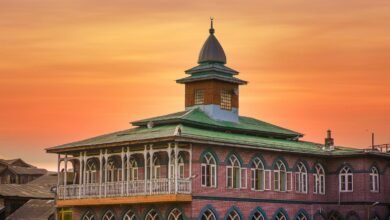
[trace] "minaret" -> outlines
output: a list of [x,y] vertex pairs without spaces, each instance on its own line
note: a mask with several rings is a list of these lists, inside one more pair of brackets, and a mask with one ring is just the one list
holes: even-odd
[[177,83],[185,84],[185,106],[186,110],[195,108],[199,108],[212,118],[216,120],[235,122],[238,122],[239,104],[239,85],[247,84],[247,82],[234,77],[238,72],[226,66],[226,56],[224,50],[215,36],[215,31],[212,17],[211,20],[211,26],[209,30],[209,35],[200,52],[198,62],[199,65],[184,72],[191,76],[177,80]]

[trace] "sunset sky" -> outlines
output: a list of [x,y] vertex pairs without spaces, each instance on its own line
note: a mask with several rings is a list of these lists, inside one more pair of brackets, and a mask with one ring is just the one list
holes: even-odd
[[165,1],[95,0],[1,0],[0,5],[0,158],[10,159],[20,157],[35,165],[53,170],[56,166],[56,155],[44,153],[46,148],[89,137],[130,127],[129,121],[184,110],[184,86],[175,83],[176,79],[184,77],[184,71],[196,65],[198,53],[208,34],[210,15],[215,18],[216,35],[226,52],[228,66],[241,72],[239,77],[250,82],[240,90],[240,114],[250,116],[304,133],[304,140],[322,142],[328,128],[332,129],[336,145],[366,148],[371,142],[371,132],[375,131],[376,143],[390,143],[390,1],[363,1],[359,0],[319,1],[304,0],[200,1],[169,0]]

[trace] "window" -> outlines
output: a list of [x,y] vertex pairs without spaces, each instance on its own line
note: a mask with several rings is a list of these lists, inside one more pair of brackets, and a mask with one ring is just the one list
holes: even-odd
[[286,167],[282,161],[278,160],[275,165],[274,168],[274,190],[277,191],[285,192],[287,187],[287,178]]
[[123,220],[136,220],[136,216],[134,212],[132,210],[128,210],[130,211],[127,211],[123,218]]
[[[226,174],[226,183],[228,188],[232,188],[239,189],[237,188],[247,187],[240,181],[242,180],[241,176],[245,171],[241,169],[241,165],[239,161],[236,156],[232,155],[229,159],[228,164],[226,168],[227,169]],[[243,177],[244,180],[247,180],[245,179],[247,178]]]
[[352,192],[353,190],[353,175],[351,170],[349,167],[345,166],[346,167],[343,167],[339,174],[339,187],[340,192]]
[[203,157],[201,167],[201,174],[202,179],[201,184],[203,187],[216,187],[216,163],[215,159],[212,155],[212,154],[208,152]]
[[297,166],[297,170],[295,174],[296,190],[296,192],[305,193],[307,193],[307,170],[305,166],[302,162],[299,162]]
[[[61,220],[72,220],[73,218],[73,212],[71,208],[61,208],[59,211],[58,216],[59,214],[58,219]],[[90,219],[85,219],[88,220],[94,220],[94,218]]]
[[116,220],[116,218],[112,211],[107,211],[104,215],[102,219],[103,220]]
[[314,193],[317,194],[325,194],[325,173],[323,168],[321,164],[317,164],[315,167],[314,180]]
[[[178,157],[178,178],[180,179],[184,179],[184,160],[182,156],[180,154]],[[171,159],[170,169],[171,177],[169,178],[175,178],[175,163],[174,154],[172,154]]]
[[157,212],[153,209],[149,211],[145,218],[145,220],[160,220],[160,219]]
[[137,161],[133,158],[131,157],[129,161],[128,162],[127,166],[128,168],[127,173],[128,181],[133,181],[138,180],[138,165]]
[[211,210],[207,209],[202,215],[201,220],[217,220],[214,214]]
[[183,218],[182,214],[179,210],[175,208],[176,209],[173,209],[170,213],[168,217],[168,220],[183,220]]
[[370,178],[370,191],[373,192],[379,192],[379,173],[377,168],[376,167],[372,167],[371,169]]
[[237,212],[233,210],[233,211],[230,212],[226,219],[227,220],[240,220],[240,217]]
[[195,94],[194,101],[195,103],[193,104],[198,105],[204,104],[204,90],[202,89],[197,89],[199,90],[195,90]]
[[92,159],[90,160],[88,160],[86,168],[86,183],[95,183],[97,182],[97,178],[96,175],[97,169],[95,161]]
[[119,180],[120,180],[120,174],[119,170],[115,164],[115,163],[114,159],[109,159],[106,165],[107,177],[106,183],[107,182],[113,182]]
[[95,220],[95,216],[89,211],[83,216],[82,220]]
[[[155,155],[153,156],[152,173],[152,179],[159,179],[160,177],[160,162],[157,156]],[[147,170],[147,179],[150,179],[150,155],[148,155],[147,162],[147,166],[146,164]]]
[[223,109],[227,110],[231,110],[232,106],[231,105],[231,93],[227,90],[221,90],[221,103],[220,108]]
[[305,216],[307,215],[304,215],[301,211],[297,216],[295,220],[307,220],[309,219]]
[[265,220],[265,218],[262,213],[258,210],[256,210],[253,214],[251,218],[249,219],[252,220]]
[[279,211],[275,216],[275,218],[273,219],[278,220],[287,220],[286,216],[281,212]]
[[264,166],[262,162],[259,158],[255,158],[252,163],[251,172],[251,189],[254,190],[264,190],[265,179],[264,176]]

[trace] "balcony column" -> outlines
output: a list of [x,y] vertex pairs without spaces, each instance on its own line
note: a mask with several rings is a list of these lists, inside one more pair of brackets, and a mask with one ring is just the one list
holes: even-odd
[[87,163],[88,159],[86,155],[86,152],[83,152],[83,159],[85,163],[83,169],[84,167],[83,174],[83,186],[84,196],[85,194],[86,187],[87,181],[87,173],[86,171],[87,167]]
[[150,187],[149,185],[150,194],[152,194],[153,177],[152,174],[153,176],[153,156],[154,154],[153,147],[154,146],[150,145],[149,153],[150,157],[149,156],[150,160]]
[[108,163],[107,159],[108,160],[107,150],[106,148],[104,155],[104,162],[105,164],[104,169],[105,175],[104,173],[105,177],[104,182],[105,183],[104,186],[105,184],[104,191],[104,195],[106,198],[107,194],[107,161]]
[[125,172],[124,165],[124,149],[122,146],[121,159],[121,177],[122,175],[121,180],[121,194],[123,197],[124,189],[124,180],[125,174],[124,170]]
[[99,197],[101,197],[102,193],[102,186],[103,170],[103,155],[102,150],[100,150],[99,157]]
[[58,177],[57,180],[57,188],[58,190],[58,186],[60,185],[60,177],[61,175],[60,170],[61,156],[62,155],[58,154],[57,167],[57,171],[59,179]]
[[147,145],[145,145],[144,148],[144,190],[146,195],[147,189],[147,171],[148,173],[147,168]]
[[172,176],[171,171],[171,143],[168,143],[168,192],[170,195],[171,191],[171,174]]
[[126,157],[126,165],[125,163],[126,169],[126,180],[123,181],[126,181],[126,195],[128,195],[129,187],[129,181],[130,169],[129,171],[130,167],[129,168],[130,164],[130,156],[131,156],[130,152],[130,148],[128,147],[127,146]]
[[178,159],[177,161],[178,155],[178,143],[175,143],[174,154],[175,166],[174,164],[175,169],[174,173],[175,177],[175,194],[177,194],[178,190],[178,170],[177,172],[178,168],[177,170],[178,164]]
[[64,197],[68,196],[66,194],[67,177],[67,154],[65,154],[64,163],[64,173],[63,171],[64,177]]
[[83,152],[80,152],[79,161],[79,166],[80,164],[79,169],[79,198],[81,198],[82,190],[82,179],[84,175],[83,173],[84,159],[82,153]]
[[191,183],[192,181],[192,144],[190,144],[189,157],[189,177]]

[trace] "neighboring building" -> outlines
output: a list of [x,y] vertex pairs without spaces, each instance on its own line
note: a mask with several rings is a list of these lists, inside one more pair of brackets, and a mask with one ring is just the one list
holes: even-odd
[[53,220],[55,219],[54,210],[54,200],[32,199],[31,199],[9,216],[8,215],[7,220]]
[[[53,200],[55,196],[52,192],[52,188],[56,186],[58,177],[56,173],[49,173],[38,178],[26,184],[4,184],[0,185],[0,198],[3,202],[3,213],[0,217],[0,220],[9,219],[21,219],[14,216],[19,216],[23,213],[29,208],[36,206],[43,206],[40,208],[46,207],[51,204],[52,205],[51,210],[52,214],[54,214]],[[23,211],[17,212],[20,213],[11,217],[9,216],[24,206]],[[38,201],[32,202],[25,206],[26,203],[31,200],[46,200],[40,202]],[[32,215],[27,215],[25,219],[33,219]],[[41,205],[48,201],[52,201],[43,205]],[[30,213],[33,214],[37,210],[35,210]]]
[[334,220],[387,219],[389,215],[390,197],[390,154],[385,152],[368,151],[345,147],[335,146],[329,130],[324,144],[301,141],[303,134],[252,118],[239,115],[239,86],[247,83],[237,78],[238,72],[226,66],[226,56],[211,27],[210,34],[199,55],[198,66],[186,71],[189,76],[176,81],[185,85],[185,111],[132,122],[133,128],[47,149],[47,152],[58,154],[59,184],[57,188],[58,219],[106,220],[133,220],[137,219],[154,220],[179,220],[183,219],[212,220],[220,219],[231,220],[290,220],[329,219]]
[[27,163],[20,159],[6,160],[0,159],[0,184],[24,184],[29,182],[47,173],[47,170],[44,169],[40,169]]

